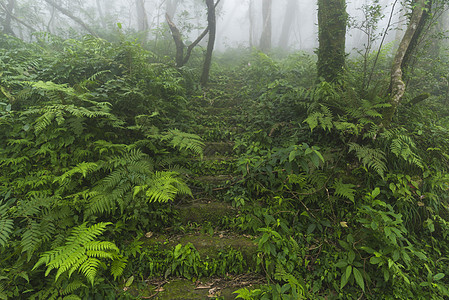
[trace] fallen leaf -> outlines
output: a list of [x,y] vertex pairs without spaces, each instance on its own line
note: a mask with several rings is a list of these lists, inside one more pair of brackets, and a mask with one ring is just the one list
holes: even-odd
[[340,223],[341,227],[348,228],[347,222],[343,221],[341,222]]

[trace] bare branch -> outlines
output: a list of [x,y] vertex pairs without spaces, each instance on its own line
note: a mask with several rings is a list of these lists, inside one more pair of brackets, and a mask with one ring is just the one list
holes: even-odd
[[65,15],[77,23],[82,27],[90,34],[93,36],[98,37],[98,35],[86,24],[79,18],[75,16],[68,10],[59,5],[58,4],[51,0],[43,0],[46,2],[51,5]]

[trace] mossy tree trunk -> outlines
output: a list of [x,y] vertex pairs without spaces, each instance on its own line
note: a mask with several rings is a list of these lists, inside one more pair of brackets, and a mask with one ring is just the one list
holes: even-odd
[[390,84],[390,95],[389,102],[391,106],[383,111],[383,122],[382,124],[385,128],[389,126],[405,92],[406,85],[403,79],[403,69],[407,64],[407,54],[414,50],[416,43],[412,42],[417,40],[422,31],[423,30],[418,30],[422,21],[424,9],[426,8],[427,0],[417,0],[413,9],[410,21],[397,50],[391,71]]
[[330,82],[336,82],[343,73],[345,62],[345,53],[346,31],[347,24],[346,1],[344,0],[318,0],[318,15],[319,37],[318,60],[317,65],[318,77]]

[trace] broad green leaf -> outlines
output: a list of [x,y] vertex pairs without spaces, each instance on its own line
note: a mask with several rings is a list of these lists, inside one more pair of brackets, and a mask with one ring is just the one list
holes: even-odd
[[380,190],[377,186],[372,192],[371,194],[372,198],[373,199],[377,197],[380,193]]
[[348,265],[346,268],[345,275],[347,279],[349,279],[352,272],[352,268],[353,269],[351,265]]
[[445,274],[443,273],[439,273],[433,276],[433,280],[436,281],[440,280],[445,277]]
[[362,289],[364,292],[364,280],[362,274],[357,268],[353,268],[353,271],[354,277],[357,283]]
[[348,265],[347,261],[341,259],[341,260],[338,261],[338,262],[334,265],[339,268],[343,268],[347,266]]
[[351,265],[354,261],[355,257],[355,252],[351,250],[348,254],[348,260]]

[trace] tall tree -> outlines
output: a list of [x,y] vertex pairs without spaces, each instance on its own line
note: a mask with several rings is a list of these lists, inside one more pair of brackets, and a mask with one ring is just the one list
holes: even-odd
[[[215,40],[216,28],[215,14],[215,10],[220,1],[218,0],[214,5],[212,1],[207,0],[206,2],[208,9],[208,25],[203,31],[197,38],[197,39],[188,46],[187,47],[185,56],[184,51],[186,47],[182,39],[182,35],[167,13],[165,15],[167,23],[170,29],[175,43],[176,51],[176,66],[181,67],[185,65],[188,61],[192,52],[193,48],[197,46],[202,39],[207,35],[211,28],[214,33],[209,36],[209,40],[206,55],[206,62],[205,67],[203,68],[203,74],[205,73],[204,68],[208,68],[204,76],[208,76],[212,54],[213,49]],[[209,66],[206,66],[208,62]]]
[[[146,38],[148,29],[149,29],[148,20],[145,7],[145,1],[143,0],[136,0],[137,18],[137,28],[139,32],[143,33]],[[142,39],[145,40],[145,38]]]
[[318,0],[318,23],[319,37],[318,60],[317,64],[318,76],[329,82],[334,82],[340,77],[343,72],[345,63],[345,51],[346,33],[347,21],[346,4],[345,0]]
[[252,48],[254,46],[253,37],[254,26],[253,9],[253,0],[249,0],[248,16],[249,18],[249,46]]
[[265,52],[271,50],[272,28],[272,0],[263,0],[262,5],[263,27],[259,46],[261,51]]
[[395,55],[391,71],[390,82],[390,97],[389,102],[391,106],[384,111],[383,116],[383,126],[388,127],[389,126],[405,92],[406,86],[403,77],[403,73],[408,64],[409,53],[413,52],[417,44],[413,41],[417,41],[422,31],[421,27],[426,18],[427,18],[424,12],[428,7],[425,6],[432,1],[426,0],[416,0],[409,23]]
[[166,0],[166,12],[169,16],[172,20],[173,19],[179,4],[180,0]]
[[[201,78],[201,85],[206,87],[209,77],[209,75],[212,58],[212,55],[215,42],[216,32],[216,11],[215,13],[216,4],[214,4],[214,0],[206,0],[206,2],[208,13],[208,26],[209,32],[208,41],[205,59],[203,67],[203,70]],[[217,3],[218,4],[220,0],[218,0]]]
[[8,2],[6,6],[4,6],[5,12],[5,16],[2,26],[3,24],[3,32],[10,35],[15,36],[15,34],[12,28],[11,21],[12,19],[12,15],[16,5],[15,0],[8,0]]
[[106,29],[106,22],[105,17],[102,6],[100,0],[96,0],[96,4],[98,13],[99,13],[100,21],[104,29],[105,27]]
[[286,7],[286,11],[284,16],[284,20],[282,30],[279,41],[279,47],[284,49],[288,48],[290,34],[292,26],[296,16],[297,11],[298,1],[296,0],[288,0],[287,6]]

